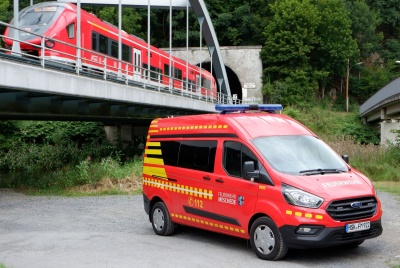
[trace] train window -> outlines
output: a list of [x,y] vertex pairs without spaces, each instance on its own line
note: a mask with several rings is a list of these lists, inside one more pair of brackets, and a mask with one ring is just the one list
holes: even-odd
[[106,54],[108,54],[108,38],[106,36],[100,35],[99,36],[99,52]]
[[97,43],[98,38],[98,34],[94,32],[92,32],[92,50],[97,51],[98,51],[98,41]]
[[118,58],[118,43],[116,42],[111,40],[111,56],[117,58]]
[[182,70],[175,68],[174,69],[174,78],[181,80],[182,80]]
[[170,66],[168,64],[164,64],[164,75],[169,76],[170,75],[169,70],[170,70]]
[[128,46],[124,44],[122,44],[122,60],[129,62],[132,62],[131,57],[132,50],[131,47]]
[[[153,66],[150,66],[150,76],[151,80],[155,81],[159,81],[157,80],[162,79],[161,74],[162,74],[162,70]],[[147,64],[143,64],[143,67],[146,71],[146,76],[148,71],[148,66]]]
[[196,75],[196,88],[198,88],[200,84],[200,79],[199,75]]
[[22,25],[26,26],[39,25],[43,26],[45,25],[49,25],[54,15],[56,14],[57,8],[56,6],[50,6],[48,7],[38,7],[33,9],[29,9],[29,11],[21,14],[19,19],[21,20],[19,21],[20,25]]
[[195,91],[195,81],[191,80],[188,80],[187,89],[191,91]]
[[72,23],[68,25],[66,29],[68,34],[68,37],[71,39],[75,37],[75,33],[74,35],[75,31],[74,30],[75,26],[74,28],[75,24],[73,23]]
[[202,78],[202,87],[210,89],[211,87],[211,80],[204,78]]

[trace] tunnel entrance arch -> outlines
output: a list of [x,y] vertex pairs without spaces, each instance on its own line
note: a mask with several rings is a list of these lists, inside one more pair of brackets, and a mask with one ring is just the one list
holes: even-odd
[[[245,47],[221,47],[221,52],[224,64],[223,67],[225,67],[230,87],[231,94],[237,94],[237,98],[245,103],[263,103],[262,86],[262,74],[263,70],[262,66],[262,62],[259,56],[261,51],[261,46],[247,46]],[[172,55],[182,59],[188,59],[188,62],[199,67],[201,62],[201,67],[210,71],[211,62],[213,65],[213,72],[214,78],[214,61],[211,60],[208,50],[202,49],[198,47],[190,47],[189,49],[185,48],[172,48]],[[162,48],[164,50],[168,52],[169,48]]]
[[[230,90],[233,97],[235,93],[237,97],[237,99],[242,100],[243,98],[242,90],[242,86],[238,76],[232,69],[225,65],[228,81],[230,88]],[[211,62],[207,61],[208,62],[202,62],[201,67],[207,71],[211,71]],[[217,91],[221,93],[221,91],[217,82]],[[216,76],[214,68],[213,71],[213,76],[216,80]],[[201,64],[197,64],[198,67]]]

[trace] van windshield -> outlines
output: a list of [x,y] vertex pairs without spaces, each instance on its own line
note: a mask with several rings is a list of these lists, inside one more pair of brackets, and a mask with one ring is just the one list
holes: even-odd
[[274,136],[257,138],[252,141],[259,151],[264,157],[270,165],[271,167],[280,172],[293,175],[313,175],[331,173],[347,172],[348,170],[346,163],[327,145],[322,141],[316,137],[305,135],[289,135],[287,136]]

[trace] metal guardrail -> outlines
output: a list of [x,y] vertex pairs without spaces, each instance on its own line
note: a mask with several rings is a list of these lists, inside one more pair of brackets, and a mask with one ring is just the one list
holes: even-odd
[[[0,21],[0,25],[16,30],[19,32],[24,32],[41,40],[40,45],[33,44],[13,37],[5,36],[4,33],[0,34],[0,38],[11,40],[37,48],[41,51],[40,56],[31,55],[21,51],[13,51],[12,48],[5,48],[3,39],[1,41],[0,56],[9,60],[21,62],[27,64],[40,66],[43,68],[51,69],[72,74],[87,76],[96,79],[123,84],[130,86],[141,87],[145,89],[158,91],[162,93],[177,95],[197,100],[219,104],[225,104],[232,103],[232,97],[219,92],[213,93],[211,89],[197,88],[197,85],[189,83],[185,80],[181,80],[165,75],[171,81],[176,80],[182,87],[174,87],[173,81],[166,85],[161,81],[161,74],[125,61],[120,61],[117,59],[101,53],[76,46],[57,39],[42,35],[23,29],[14,27],[13,25]],[[45,42],[49,41],[71,47],[73,51],[80,51],[79,56],[83,52],[87,52],[97,56],[102,60],[102,68],[96,67],[91,67],[99,64],[98,62],[88,58],[83,58],[74,54],[61,51],[46,47]],[[46,51],[50,51],[58,53],[61,56],[57,59],[45,56]],[[118,63],[116,67],[109,62]],[[234,103],[241,103],[238,99]],[[134,70],[139,71],[136,74]],[[124,65],[125,68],[119,67]]]

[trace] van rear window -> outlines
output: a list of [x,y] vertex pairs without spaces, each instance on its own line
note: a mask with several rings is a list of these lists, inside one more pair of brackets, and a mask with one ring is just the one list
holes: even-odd
[[185,168],[202,171],[210,172],[214,172],[214,166],[217,143],[217,140],[192,140],[190,141],[162,141],[161,143],[162,157],[165,165],[175,166]]

